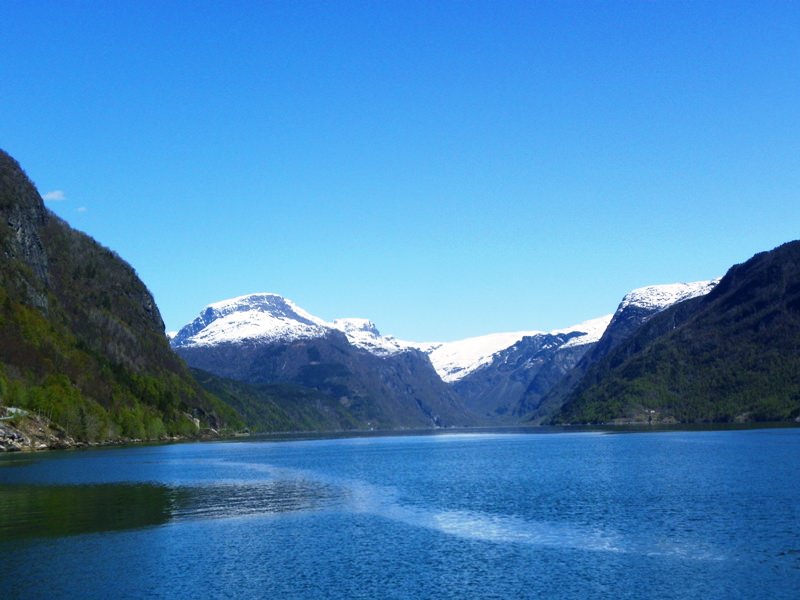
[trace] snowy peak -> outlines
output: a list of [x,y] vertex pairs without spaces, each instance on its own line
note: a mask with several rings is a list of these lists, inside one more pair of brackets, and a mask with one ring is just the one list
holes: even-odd
[[618,312],[630,306],[640,307],[652,311],[661,311],[678,302],[707,294],[719,283],[720,278],[711,280],[686,283],[679,283],[649,286],[636,289],[627,294],[623,299],[619,307]]
[[332,322],[328,322],[304,310],[290,300],[276,294],[258,293],[230,299],[210,304],[201,311],[200,315],[171,338],[172,347],[211,346],[226,343],[286,343],[298,340],[324,337],[333,331],[342,332],[353,346],[379,356],[389,356],[410,349],[412,345],[389,336],[382,336],[374,323],[367,319],[357,318],[336,319]]
[[304,310],[289,300],[279,295],[271,293],[256,293],[214,303],[209,305],[206,310],[210,310],[219,317],[224,317],[236,313],[256,312],[266,314],[273,318],[286,321],[293,321],[307,325],[325,326],[325,322]]
[[276,294],[266,293],[257,293],[226,300],[208,305],[193,322],[181,329],[171,342],[174,347],[201,346],[248,341],[273,342],[283,342],[324,336],[328,330],[327,323],[302,309],[289,300]]
[[492,362],[497,354],[516,344],[526,337],[579,333],[564,344],[558,347],[571,347],[598,342],[612,318],[610,314],[570,327],[546,332],[534,330],[491,334],[445,343],[417,344],[418,348],[428,354],[436,371],[445,382],[452,383],[461,379]]

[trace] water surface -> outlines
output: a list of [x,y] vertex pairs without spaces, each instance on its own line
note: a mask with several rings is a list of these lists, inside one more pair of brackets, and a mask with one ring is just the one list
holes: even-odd
[[0,461],[0,596],[5,597],[163,598],[184,597],[369,598],[795,598],[800,581],[800,429],[774,430],[643,433],[475,434],[189,444],[3,457]]

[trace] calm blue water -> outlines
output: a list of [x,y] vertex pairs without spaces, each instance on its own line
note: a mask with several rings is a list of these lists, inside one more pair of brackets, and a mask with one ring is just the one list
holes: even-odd
[[186,597],[347,598],[797,598],[800,593],[800,429],[776,430],[646,433],[618,435],[596,433],[444,435],[297,441],[189,444],[0,458],[0,598],[181,598]]

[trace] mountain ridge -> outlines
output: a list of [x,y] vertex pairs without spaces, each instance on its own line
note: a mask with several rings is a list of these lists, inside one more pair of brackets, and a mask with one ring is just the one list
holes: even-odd
[[670,422],[709,421],[714,422],[788,420],[800,418],[800,241],[792,241],[766,252],[758,253],[746,262],[734,265],[708,294],[676,304],[656,315],[589,369],[585,376],[567,396],[564,405],[554,418],[554,422],[592,422],[622,420]]
[[601,360],[654,316],[663,311],[682,302],[706,295],[712,291],[721,278],[686,283],[658,284],[637,288],[624,295],[602,335],[597,341],[564,376],[543,393],[538,389],[527,390],[516,409],[517,414],[524,415],[537,422],[547,418],[564,404],[567,397],[579,383],[593,365]]
[[177,331],[169,340],[173,348],[180,348],[228,343],[282,342],[323,337],[332,331],[342,332],[354,347],[367,351],[377,356],[389,356],[410,350],[418,350],[428,355],[434,367],[445,382],[452,383],[490,362],[493,355],[512,346],[525,337],[576,332],[581,333],[570,342],[574,345],[597,342],[612,315],[588,320],[573,326],[548,332],[533,330],[494,333],[447,342],[415,342],[382,335],[373,321],[363,318],[338,318],[327,321],[308,312],[280,294],[259,292],[214,302],[203,308],[194,320]]

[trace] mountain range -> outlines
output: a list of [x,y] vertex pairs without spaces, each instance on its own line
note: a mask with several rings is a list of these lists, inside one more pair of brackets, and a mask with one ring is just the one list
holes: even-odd
[[[278,294],[258,293],[217,302],[203,308],[197,318],[170,337],[172,348],[194,368],[242,384],[257,385],[273,394],[262,402],[268,406],[277,391],[262,386],[279,385],[311,390],[347,412],[350,421],[367,428],[509,424],[546,416],[561,405],[555,400],[573,389],[564,383],[601,358],[655,314],[676,303],[708,293],[719,280],[641,288],[626,295],[615,313],[551,332],[523,331],[492,334],[450,342],[413,342],[382,335],[371,320],[360,318],[338,319],[327,322]],[[221,386],[211,386],[208,376],[204,380],[216,394]]]
[[[278,294],[259,293],[208,304],[192,322],[168,337],[153,297],[131,266],[109,249],[71,227],[47,209],[31,181],[12,157],[0,150],[0,448],[68,445],[67,439],[83,442],[192,436],[204,431],[247,428],[263,431],[385,429],[552,423],[635,423],[800,421],[800,241],[790,242],[731,267],[722,279],[652,286],[628,292],[612,314],[553,331],[521,330],[447,342],[414,342],[383,335],[367,318],[320,319]],[[41,443],[26,439],[48,430]]]
[[[493,334],[446,343],[406,341],[383,335],[368,319],[337,319],[327,323],[276,294],[255,294],[212,304],[172,339],[173,348],[192,366],[245,383],[294,385],[320,393],[347,405],[356,381],[362,382],[357,395],[367,407],[379,395],[391,397],[398,408],[378,423],[378,427],[417,426],[423,422],[436,426],[537,423],[655,422],[789,420],[800,418],[800,368],[798,357],[800,325],[795,316],[800,278],[795,258],[800,242],[792,242],[731,268],[724,277],[706,281],[648,286],[627,293],[613,314],[551,332],[525,331]],[[378,394],[366,374],[389,368],[401,357],[417,366]],[[430,410],[436,403],[421,390],[448,399],[448,410]],[[308,354],[308,347],[329,347],[336,340],[336,352]],[[415,414],[414,406],[424,406],[422,422]],[[431,368],[446,387],[436,386]],[[415,378],[425,373],[424,386]]]

